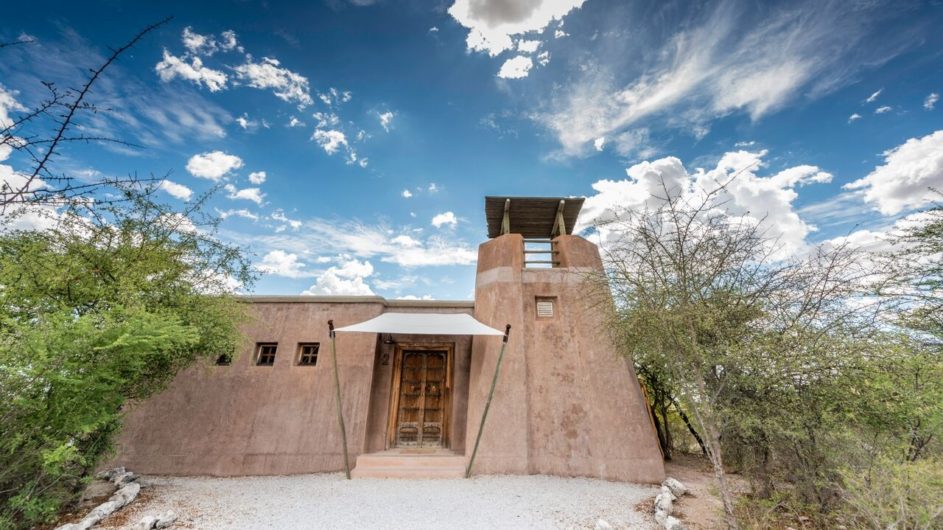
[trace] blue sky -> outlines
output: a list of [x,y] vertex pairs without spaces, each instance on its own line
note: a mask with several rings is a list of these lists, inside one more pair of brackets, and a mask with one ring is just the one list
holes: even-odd
[[[375,294],[390,297],[471,298],[477,245],[486,237],[482,197],[491,194],[589,197],[581,225],[604,220],[618,210],[644,205],[654,178],[702,187],[747,167],[729,194],[735,213],[766,219],[789,253],[835,238],[871,244],[896,223],[933,201],[932,187],[943,188],[943,40],[943,5],[939,2],[638,2],[595,0],[502,0],[239,2],[67,2],[17,3],[3,7],[0,41],[33,39],[31,44],[0,49],[0,120],[38,102],[45,79],[68,87],[141,28],[172,14],[173,20],[145,38],[111,70],[92,96],[107,111],[84,119],[82,129],[125,139],[141,146],[87,145],[70,147],[57,162],[61,171],[77,175],[154,175],[167,178],[165,199],[181,204],[216,186],[224,186],[209,204],[223,219],[221,236],[246,246],[263,275],[254,293]],[[15,155],[0,163],[0,179],[20,164]]]

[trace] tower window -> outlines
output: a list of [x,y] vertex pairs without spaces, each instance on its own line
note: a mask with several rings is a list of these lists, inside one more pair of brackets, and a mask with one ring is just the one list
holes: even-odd
[[319,348],[319,343],[299,343],[298,365],[305,366],[315,366],[317,363]]
[[260,366],[270,366],[274,365],[275,358],[277,350],[277,343],[257,343],[256,364]]
[[536,300],[536,314],[538,318],[550,318],[554,316],[554,312],[555,298],[549,297],[538,297]]

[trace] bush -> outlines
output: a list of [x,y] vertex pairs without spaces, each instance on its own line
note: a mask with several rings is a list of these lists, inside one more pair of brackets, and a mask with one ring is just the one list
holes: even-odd
[[879,529],[922,529],[943,528],[943,459],[931,458],[910,462],[895,461],[887,458],[880,458],[866,474],[855,468],[843,471],[843,497],[847,503],[846,512],[855,527]]

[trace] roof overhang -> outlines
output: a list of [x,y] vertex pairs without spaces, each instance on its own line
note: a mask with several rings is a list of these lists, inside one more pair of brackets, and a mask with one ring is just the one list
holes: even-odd
[[[486,196],[485,201],[485,210],[489,238],[494,238],[506,233],[515,233],[527,238],[550,238],[563,233],[571,235],[585,199],[577,197],[570,198],[560,197],[524,197]],[[563,222],[563,230],[558,230],[558,222],[561,218]],[[508,226],[503,227],[505,218],[508,220]]]
[[366,321],[360,323],[338,328],[334,331],[341,332],[386,333],[395,334],[448,335],[480,335],[503,336],[504,333],[478,321],[468,314],[460,313],[402,313],[388,312]]

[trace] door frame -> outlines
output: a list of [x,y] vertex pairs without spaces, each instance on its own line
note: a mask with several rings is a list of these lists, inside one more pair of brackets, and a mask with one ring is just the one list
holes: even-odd
[[399,408],[399,400],[402,375],[402,360],[404,351],[446,351],[446,361],[445,396],[447,404],[443,412],[443,421],[442,448],[450,448],[450,427],[453,404],[452,400],[453,366],[455,342],[447,343],[396,343],[394,354],[389,412],[388,413],[388,428],[386,444],[387,449],[396,448],[396,426]]

